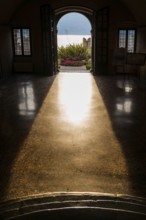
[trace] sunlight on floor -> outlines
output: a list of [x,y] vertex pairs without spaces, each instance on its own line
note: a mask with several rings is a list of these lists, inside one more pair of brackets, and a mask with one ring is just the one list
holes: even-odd
[[88,114],[90,110],[90,106],[92,95],[92,86],[91,75],[89,74],[84,74],[70,73],[67,77],[66,73],[63,78],[59,83],[59,89],[58,93],[59,97],[59,102],[61,106],[62,112],[64,116],[65,120],[67,120],[71,122],[76,124],[80,123],[85,120],[87,120]]
[[[29,134],[20,148],[12,168],[9,187],[7,190],[7,196],[10,198],[16,198],[41,193],[63,191],[93,192],[120,193],[129,193],[128,171],[124,154],[121,145],[117,139],[115,134],[106,108],[99,90],[92,75],[88,73],[60,73],[55,79],[52,86],[43,103],[34,121]],[[124,107],[120,105],[116,107],[122,112],[123,108],[128,112],[131,110],[129,101]]]

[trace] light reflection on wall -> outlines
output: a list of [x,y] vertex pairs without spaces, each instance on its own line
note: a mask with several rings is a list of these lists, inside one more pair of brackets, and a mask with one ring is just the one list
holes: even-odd
[[90,104],[92,96],[92,85],[91,78],[90,74],[85,74],[81,75],[80,73],[77,78],[77,73],[69,73],[68,77],[64,77],[61,82],[59,80],[59,91],[58,96],[59,94],[59,100],[61,107],[61,112],[62,116],[70,122],[78,124],[88,119],[88,113],[90,109]]
[[19,114],[22,116],[33,116],[35,114],[36,106],[34,91],[33,84],[31,82],[27,82],[25,83],[21,83],[18,89],[19,102],[18,105]]

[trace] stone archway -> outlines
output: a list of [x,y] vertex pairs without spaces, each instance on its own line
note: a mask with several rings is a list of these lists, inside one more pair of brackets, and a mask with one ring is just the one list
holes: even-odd
[[101,74],[107,74],[108,72],[108,40],[109,20],[109,7],[106,7],[101,9],[97,11],[95,11],[89,8],[78,6],[67,6],[55,10],[54,13],[55,17],[55,21],[56,25],[57,23],[61,17],[67,13],[72,12],[78,12],[86,16],[89,20],[91,24],[92,30],[91,29],[92,41],[92,71],[94,75]]
[[67,13],[72,12],[78,12],[84,15],[88,18],[92,25],[93,10],[90,9],[85,7],[77,6],[65,6],[67,7],[62,7],[58,9],[57,9],[54,11],[55,17],[56,22],[58,22],[61,17]]
[[68,6],[64,7],[54,10],[48,5],[44,5],[41,9],[42,27],[43,43],[44,65],[44,72],[48,75],[53,75],[57,73],[58,69],[57,45],[57,23],[61,17],[67,13],[72,12],[78,12],[82,14],[88,18],[91,23],[92,31],[91,30],[92,40],[92,71],[94,75],[101,74],[107,74],[108,62],[108,37],[109,15],[109,8],[107,7],[97,11],[94,11],[88,8],[83,7],[79,6]]
[[[66,6],[55,10],[54,12],[55,18],[56,27],[57,27],[57,25],[60,19],[65,15],[69,13],[70,13],[74,12],[79,13],[83,15],[87,18],[91,25],[91,39],[92,37],[92,33],[93,25],[92,20],[93,22],[93,10],[90,9],[85,7],[77,6]],[[91,52],[91,53],[93,57],[93,49]],[[57,29],[56,28],[56,33],[57,33]],[[91,48],[92,50],[92,47]]]
[[[60,71],[67,72],[65,71],[73,72],[71,71],[79,72],[77,71],[85,72],[89,72],[92,66],[91,63],[92,55],[91,57],[92,47],[92,37],[91,33],[92,29],[92,25],[91,22],[88,17],[81,12],[77,12],[73,11],[74,12],[69,12],[67,11],[60,17],[56,25],[57,29],[57,40],[58,56],[60,53],[59,60]],[[66,51],[67,53],[69,55],[66,55]],[[80,51],[80,53],[77,52]]]

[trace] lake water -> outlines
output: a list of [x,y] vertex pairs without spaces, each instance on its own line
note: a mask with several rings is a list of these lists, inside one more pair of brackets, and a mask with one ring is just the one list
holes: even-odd
[[58,35],[57,38],[58,43],[58,47],[63,46],[65,46],[71,44],[79,44],[83,43],[83,38],[87,38],[85,39],[91,38],[91,35]]

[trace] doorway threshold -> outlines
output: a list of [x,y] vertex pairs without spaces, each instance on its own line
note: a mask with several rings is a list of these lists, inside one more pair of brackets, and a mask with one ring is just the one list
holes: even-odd
[[90,73],[90,70],[87,70],[85,65],[83,66],[61,66],[60,68],[60,72],[64,72],[73,73],[71,72],[77,73],[75,72],[80,73]]

